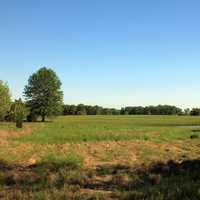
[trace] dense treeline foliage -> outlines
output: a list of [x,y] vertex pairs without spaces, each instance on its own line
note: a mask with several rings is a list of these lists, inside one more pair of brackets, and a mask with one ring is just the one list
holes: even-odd
[[77,105],[64,105],[63,108],[63,115],[119,115],[121,111],[113,108],[104,108],[100,106],[93,106],[81,104]]
[[121,109],[121,114],[136,115],[179,115],[183,114],[183,113],[182,109],[179,108],[174,106],[166,105],[160,105],[156,106],[148,106],[144,107],[140,106],[136,107],[126,107]]
[[104,108],[100,106],[93,106],[81,104],[77,105],[64,105],[63,108],[63,115],[180,115],[184,114],[182,110],[182,109],[179,108],[174,106],[166,105],[150,106],[144,107],[140,106],[136,107],[129,107],[121,108],[120,110],[112,108]]
[[195,116],[200,116],[200,108],[193,108],[190,113],[190,115]]

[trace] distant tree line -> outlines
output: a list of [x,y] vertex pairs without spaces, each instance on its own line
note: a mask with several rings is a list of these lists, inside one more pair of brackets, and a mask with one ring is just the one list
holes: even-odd
[[136,115],[179,115],[183,114],[183,113],[182,109],[175,106],[167,105],[159,105],[157,106],[150,106],[142,107],[144,106],[128,107],[122,108],[120,112],[121,114]]
[[88,105],[81,104],[77,105],[63,105],[63,115],[118,115],[120,114],[120,110],[112,108],[104,108],[100,106],[96,105],[94,106]]
[[63,115],[181,115],[186,114],[182,109],[175,106],[165,105],[151,106],[141,107],[143,106],[127,107],[119,109],[111,108],[104,108],[98,105],[94,106],[81,104],[78,105],[63,105]]
[[195,116],[200,116],[200,108],[193,108],[190,113],[190,115]]

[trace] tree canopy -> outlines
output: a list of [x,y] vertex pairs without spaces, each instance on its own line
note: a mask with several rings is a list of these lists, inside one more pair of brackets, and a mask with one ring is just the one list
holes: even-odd
[[45,67],[41,68],[37,72],[30,76],[29,80],[28,81],[28,85],[25,86],[25,88],[24,92],[27,104],[30,109],[30,113],[33,115],[41,116],[42,117],[42,121],[45,121],[45,117],[58,114],[61,108],[61,107],[63,100],[63,93],[61,90],[61,82],[58,77],[56,73],[51,69],[49,69]]
[[9,89],[7,84],[5,83],[1,80],[0,81],[0,120],[4,120],[5,116],[6,116],[8,111],[10,107],[11,101],[11,97]]

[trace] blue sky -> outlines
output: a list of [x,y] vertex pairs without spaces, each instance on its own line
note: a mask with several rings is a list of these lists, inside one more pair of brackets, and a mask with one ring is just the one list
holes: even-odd
[[74,103],[97,104],[112,107],[119,107],[127,105],[142,105],[171,104],[183,107],[193,107],[200,106],[200,28],[199,24],[200,18],[200,0],[194,0],[87,0],[36,0],[32,1],[22,0],[0,0],[0,78],[8,82],[14,98],[21,97],[29,76],[38,69],[43,66],[51,67],[56,71],[63,83],[63,88],[65,95],[65,103]]

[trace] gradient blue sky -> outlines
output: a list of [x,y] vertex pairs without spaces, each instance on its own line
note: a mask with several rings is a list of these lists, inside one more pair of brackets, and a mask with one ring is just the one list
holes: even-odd
[[200,0],[194,0],[33,0],[0,0],[0,78],[8,82],[14,98],[22,96],[24,86],[27,82],[28,77],[40,67],[45,66],[53,68],[58,74],[63,83],[63,88],[65,95],[65,103],[74,103],[97,104],[112,107],[118,107],[129,105],[172,104],[183,107],[193,107],[200,106],[200,11]]

